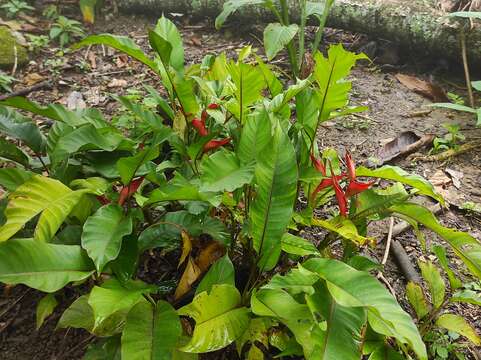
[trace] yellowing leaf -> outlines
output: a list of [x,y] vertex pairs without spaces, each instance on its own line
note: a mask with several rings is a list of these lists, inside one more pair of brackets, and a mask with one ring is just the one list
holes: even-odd
[[481,345],[481,339],[472,326],[466,322],[464,318],[458,315],[450,314],[443,314],[437,319],[436,324],[437,325],[451,331],[455,332],[467,338],[474,344],[478,346]]
[[174,296],[176,300],[180,298],[188,292],[190,291],[191,287],[200,276],[202,272],[191,257],[189,257],[186,267],[177,287]]
[[182,249],[182,253],[179,262],[178,267],[183,264],[187,257],[190,253],[192,249],[192,244],[191,239],[189,235],[186,231],[182,230],[181,235],[183,243]]

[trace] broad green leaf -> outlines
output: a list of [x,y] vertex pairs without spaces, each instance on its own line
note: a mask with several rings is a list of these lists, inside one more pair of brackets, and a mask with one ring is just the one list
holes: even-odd
[[28,166],[29,162],[29,158],[22,150],[12,143],[0,137],[0,157],[9,160],[14,161],[24,166]]
[[122,241],[122,246],[119,254],[116,259],[109,264],[109,267],[114,273],[121,283],[126,283],[131,280],[136,271],[137,271],[139,255],[138,242],[137,234],[133,234],[125,237]]
[[272,278],[262,289],[281,289],[285,290],[291,294],[294,295],[301,293],[305,293],[311,296],[314,292],[314,288],[313,286],[319,279],[318,275],[309,271],[304,268],[299,264],[297,268],[295,268],[290,271],[285,275],[276,274]]
[[369,169],[361,166],[356,168],[356,176],[363,176],[395,181],[412,187],[418,191],[418,193],[432,198],[438,201],[442,204],[444,204],[444,200],[441,195],[436,192],[432,184],[428,181],[420,176],[408,173],[399,167],[386,165],[376,169]]
[[314,226],[321,227],[346,239],[357,243],[361,245],[372,241],[372,239],[364,237],[358,234],[357,228],[351,220],[339,216],[328,220],[312,219],[311,224]]
[[446,329],[457,333],[469,339],[474,345],[479,346],[481,345],[481,339],[474,328],[462,317],[460,315],[450,314],[442,314],[436,321],[436,325]]
[[178,339],[182,332],[181,324],[178,316],[172,306],[166,302],[161,300],[155,305],[147,301],[141,301],[134,306],[127,315],[126,323],[122,335],[122,358],[132,360],[168,360],[172,359],[172,354],[176,346]]
[[415,311],[419,320],[423,318],[429,313],[429,306],[427,302],[425,297],[424,292],[420,285],[413,282],[409,282],[406,287],[406,295],[411,305]]
[[115,279],[107,280],[102,286],[94,286],[88,298],[88,303],[93,310],[95,322],[95,327],[97,327],[106,319],[110,316],[116,313],[121,312],[127,313],[131,308],[141,300],[144,299],[143,294],[154,292],[154,287],[146,284],[140,281],[131,281],[127,284],[123,285]]
[[418,261],[418,264],[421,270],[422,276],[426,282],[428,286],[431,297],[432,302],[435,308],[439,308],[443,304],[445,295],[445,286],[444,281],[439,271],[435,265],[431,262]]
[[269,65],[265,64],[262,59],[262,58],[255,54],[256,61],[259,67],[259,68],[263,75],[268,88],[273,98],[274,97],[281,93],[283,89],[283,85]]
[[433,245],[432,250],[438,258],[439,264],[443,269],[447,275],[450,284],[451,290],[455,290],[461,287],[462,287],[462,282],[458,279],[456,275],[450,267],[446,254],[446,251],[444,247],[439,245]]
[[205,291],[210,292],[214,285],[226,284],[230,285],[235,286],[235,270],[233,265],[227,254],[221,258],[214,263],[204,277],[203,277],[196,290],[195,295],[197,295]]
[[209,293],[203,292],[194,297],[193,302],[181,308],[177,311],[179,315],[188,316],[194,319],[196,323],[192,338],[188,344],[179,349],[184,352],[193,353],[198,353],[214,351],[225,347],[230,344],[242,335],[249,325],[249,318],[248,309],[244,307],[240,307],[241,299],[240,293],[234,286],[226,284],[214,285]]
[[88,332],[93,330],[95,321],[92,308],[88,303],[88,295],[82,295],[73,302],[64,312],[58,322],[57,328],[65,328],[69,327],[86,329]]
[[254,163],[246,165],[241,165],[236,155],[225,150],[221,150],[208,157],[205,157],[201,164],[201,186],[200,190],[204,192],[213,192],[226,191],[231,192],[242,186],[251,182],[254,175],[255,166]]
[[269,347],[269,341],[268,336],[269,330],[275,323],[272,319],[266,318],[254,318],[249,321],[249,326],[242,336],[236,340],[236,346],[238,354],[241,355],[243,347],[246,343],[250,343],[251,346],[246,356],[246,360],[258,360],[256,359],[264,360],[264,355],[255,344],[255,342],[261,342],[265,347]]
[[168,19],[163,15],[158,21],[154,30],[154,31],[164,39],[170,43],[171,47],[171,52],[169,62],[172,67],[178,72],[183,72],[184,68],[184,52],[181,35],[174,23]]
[[94,343],[88,346],[87,350],[82,360],[121,360],[121,344],[119,336],[112,336],[105,338],[99,339]]
[[49,244],[29,239],[12,239],[0,244],[0,281],[9,284],[24,284],[38,290],[50,293],[56,292],[70,282],[83,280],[89,277],[93,272],[93,265],[88,257],[79,246],[71,245],[59,245]]
[[333,111],[344,108],[348,103],[348,95],[351,88],[351,82],[344,79],[349,75],[352,68],[358,60],[368,58],[363,54],[356,54],[345,50],[341,44],[337,45],[331,45],[328,50],[328,55],[326,59],[320,52],[317,52],[314,57],[315,58],[314,77],[318,85],[318,93],[320,108],[319,122],[327,121]]
[[[0,107],[0,132],[7,136],[21,141],[35,152],[41,154],[45,146],[45,139],[36,124],[32,120],[6,108]],[[0,105],[5,103],[0,101]]]
[[308,341],[300,341],[308,358],[313,359],[336,359],[357,360],[361,358],[359,349],[362,327],[366,322],[366,312],[363,308],[351,307],[345,307],[337,304],[329,293],[325,283],[319,283],[315,286],[316,292],[306,298],[307,303],[313,313],[319,313],[326,321],[327,328],[324,332],[319,332],[319,338],[313,337]]
[[456,292],[455,292],[450,299],[451,302],[457,302],[468,303],[476,305],[481,306],[481,294],[471,290],[464,290]]
[[365,307],[368,312],[368,320],[373,329],[377,332],[385,335],[394,337],[400,342],[410,346],[420,359],[427,359],[426,348],[412,319],[400,306],[384,286],[368,273],[356,270],[337,260],[331,259],[312,259],[305,262],[303,266],[309,270],[318,273],[320,277],[326,280],[329,291],[337,303],[343,306],[352,307]]
[[119,205],[114,204],[110,204],[102,207],[89,217],[83,227],[82,240],[82,247],[86,250],[90,257],[95,263],[98,273],[101,273],[105,265],[112,260],[116,259],[120,252],[123,237],[132,232],[132,217],[124,217],[123,210]]
[[383,344],[382,346],[378,348],[373,352],[371,354],[368,359],[369,360],[405,360],[406,358],[398,352],[397,352],[391,348],[388,344]]
[[268,113],[264,108],[262,110],[253,114],[253,116],[248,117],[245,124],[242,129],[241,137],[239,146],[237,150],[237,153],[242,165],[247,165],[254,161],[256,161],[262,150],[268,146],[271,140],[271,124]]
[[319,255],[319,252],[315,246],[309,241],[300,237],[293,235],[289,233],[285,233],[281,239],[281,250],[289,254],[301,256],[315,255]]
[[70,183],[70,187],[76,190],[79,189],[86,189],[90,190],[93,194],[97,195],[101,195],[105,193],[111,185],[109,181],[101,177],[91,177],[84,179],[76,179]]
[[149,39],[150,46],[156,51],[166,71],[168,72],[172,51],[172,45],[168,41],[155,31],[149,31],[148,35]]
[[284,322],[291,321],[303,321],[312,319],[311,313],[307,305],[298,302],[287,292],[281,289],[261,289],[258,291],[253,293],[251,297],[251,310],[256,315],[264,317],[272,317],[277,318]]
[[474,89],[481,92],[481,80],[479,81],[472,81],[471,84]]
[[288,26],[283,25],[279,23],[269,23],[264,30],[264,46],[267,57],[269,61],[273,59],[288,43],[290,43],[297,33],[299,29],[298,24],[292,24]]
[[38,175],[36,175],[17,188],[13,193],[9,195],[9,202],[5,214],[7,221],[0,229],[0,242],[7,240],[20,230],[29,221],[41,213],[34,235],[35,239],[46,242],[50,240],[54,235],[73,208],[80,200],[83,195],[90,191],[84,190],[73,191],[58,181]]
[[466,233],[450,229],[440,225],[434,215],[427,209],[420,205],[408,203],[391,206],[390,210],[394,212],[410,218],[415,221],[423,225],[434,232],[446,241],[452,248],[455,253],[464,263],[471,272],[481,280],[481,244],[473,237]]
[[34,174],[28,171],[23,170],[20,168],[0,168],[0,186],[4,187],[7,190],[11,192],[15,191],[18,187],[28,181]]
[[319,116],[319,101],[317,97],[317,93],[313,90],[309,88],[303,90],[296,95],[296,112],[297,120],[302,126],[311,141],[315,138],[316,127]]
[[262,4],[266,2],[266,0],[229,0],[224,2],[222,11],[217,17],[215,21],[215,25],[216,29],[220,29],[228,17],[233,13],[239,8],[246,5],[253,5]]
[[277,123],[270,143],[265,149],[263,156],[259,158],[256,166],[255,175],[257,186],[257,194],[252,203],[249,215],[254,248],[260,257],[258,267],[262,270],[270,270],[276,265],[281,251],[281,240],[291,219],[297,190],[297,178],[298,174],[295,151],[288,137],[282,129],[279,123]]
[[71,48],[77,49],[85,46],[94,45],[106,45],[125,53],[126,54],[143,63],[149,67],[155,72],[158,73],[158,68],[154,61],[146,55],[138,45],[136,45],[134,41],[127,37],[123,36],[119,36],[108,34],[101,34],[97,35],[92,35],[87,37],[78,43],[74,44]]
[[36,309],[36,329],[38,330],[42,325],[46,318],[53,313],[54,310],[58,303],[56,299],[54,294],[46,294],[38,303]]
[[481,12],[473,11],[456,11],[458,12],[453,12],[445,16],[452,17],[457,17],[468,18],[481,19]]
[[121,177],[121,179],[124,185],[128,185],[131,181],[136,175],[141,166],[152,160],[156,159],[159,155],[159,146],[153,146],[140,151],[140,152],[133,156],[129,157],[120,158],[117,163],[117,168]]

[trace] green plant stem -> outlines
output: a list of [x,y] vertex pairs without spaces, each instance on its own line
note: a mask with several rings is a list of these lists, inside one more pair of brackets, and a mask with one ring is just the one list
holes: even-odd
[[460,34],[461,51],[465,76],[466,84],[468,92],[468,96],[470,105],[473,109],[474,107],[474,99],[473,92],[471,84],[470,74],[468,60],[467,56],[466,39],[464,27],[461,27]]
[[[296,52],[294,40],[292,40],[286,45],[287,49],[289,60],[294,77],[297,78],[299,73],[298,65],[296,56]],[[289,9],[288,7],[287,0],[280,0],[282,19],[282,24],[285,26],[289,26],[290,22],[289,17]]]
[[49,170],[46,165],[41,156],[39,153],[35,153],[36,156],[42,165],[45,172],[50,176],[50,174]]
[[301,67],[302,66],[304,54],[305,52],[305,30],[307,17],[306,14],[306,0],[300,0],[301,18],[299,32],[299,38],[298,51],[299,49],[298,63]]
[[432,311],[429,315],[429,316],[423,323],[419,330],[421,336],[424,338],[425,335],[431,330],[433,326],[433,322],[437,317],[442,310],[444,310],[445,306],[449,303],[449,299],[445,299],[443,303],[436,309]]
[[323,36],[325,26],[330,9],[331,5],[332,7],[333,0],[326,0],[325,5],[324,11],[322,17],[320,18],[320,22],[317,31],[316,31],[314,40],[312,44],[312,53],[315,54],[315,53],[319,48],[320,43],[322,39],[322,34]]

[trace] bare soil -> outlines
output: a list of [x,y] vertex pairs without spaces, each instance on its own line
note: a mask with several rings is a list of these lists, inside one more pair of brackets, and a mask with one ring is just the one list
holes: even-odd
[[[427,65],[419,66],[413,58],[410,62],[397,61],[393,63],[369,64],[358,67],[352,74],[353,86],[352,100],[356,104],[369,106],[369,110],[359,115],[347,117],[325,125],[319,130],[318,139],[320,147],[333,147],[342,152],[348,148],[359,164],[374,156],[385,141],[397,136],[404,131],[411,130],[421,135],[431,133],[441,137],[445,134],[444,123],[460,123],[467,141],[481,138],[481,130],[474,127],[474,118],[437,109],[421,117],[413,117],[414,113],[428,109],[429,101],[400,84],[394,76],[398,72],[413,74],[424,79],[432,77],[447,90],[466,97],[461,74],[449,75]],[[65,104],[73,91],[78,92],[87,106],[97,107],[108,116],[116,113],[120,108],[111,95],[144,95],[143,85],[148,84],[160,89],[162,84],[143,67],[126,57],[106,48],[96,46],[56,57],[54,48],[42,50],[30,64],[15,75],[20,81],[16,89],[30,85],[33,73],[47,80],[55,76],[59,79],[52,90],[34,92],[28,97],[41,103],[58,102]],[[80,359],[92,338],[82,330],[54,330],[62,311],[78,296],[77,290],[68,289],[59,297],[60,305],[39,330],[35,330],[35,307],[42,294],[22,286],[0,289],[0,360],[56,359]],[[233,57],[237,50],[248,44],[261,49],[258,29],[229,28],[217,33],[209,23],[190,24],[187,18],[177,18],[183,33],[187,63],[199,63],[206,54],[226,51],[228,56]],[[458,206],[468,201],[481,204],[481,152],[477,149],[443,162],[414,162],[410,156],[393,162],[409,171],[431,179],[438,170],[453,169],[463,174],[458,188],[446,183],[445,190]],[[98,22],[92,31],[128,35],[147,49],[146,29],[156,22],[144,18],[120,16],[114,20]],[[441,214],[441,221],[446,225],[469,233],[481,241],[481,219],[479,215],[452,206]],[[326,42],[343,42],[346,47],[356,50],[367,44],[369,39],[359,35],[329,29]],[[409,310],[404,297],[405,279],[390,259],[384,273],[396,293],[398,300]],[[413,263],[424,257],[416,237],[410,231],[396,237],[405,247]],[[455,305],[452,310],[465,316],[481,332],[481,314],[478,308],[468,305]],[[372,233],[382,239],[388,228],[388,222],[374,227]],[[367,252],[381,261],[384,253],[384,243]],[[467,277],[458,260],[450,256],[457,270]],[[434,243],[440,241],[428,232],[427,241]],[[232,359],[231,355],[208,356],[208,358]],[[281,67],[285,67],[285,57],[274,62]],[[314,232],[305,235],[316,238]],[[422,150],[421,157],[428,153]]]

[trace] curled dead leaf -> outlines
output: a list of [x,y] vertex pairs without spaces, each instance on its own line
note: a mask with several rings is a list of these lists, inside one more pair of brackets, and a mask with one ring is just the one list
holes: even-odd
[[399,73],[395,75],[395,76],[398,81],[409,89],[435,102],[450,102],[444,90],[440,86],[427,81],[422,80],[416,77],[404,74]]
[[186,267],[182,275],[174,295],[175,300],[177,300],[189,292],[193,284],[195,283],[202,273],[197,265],[193,259],[189,256]]

